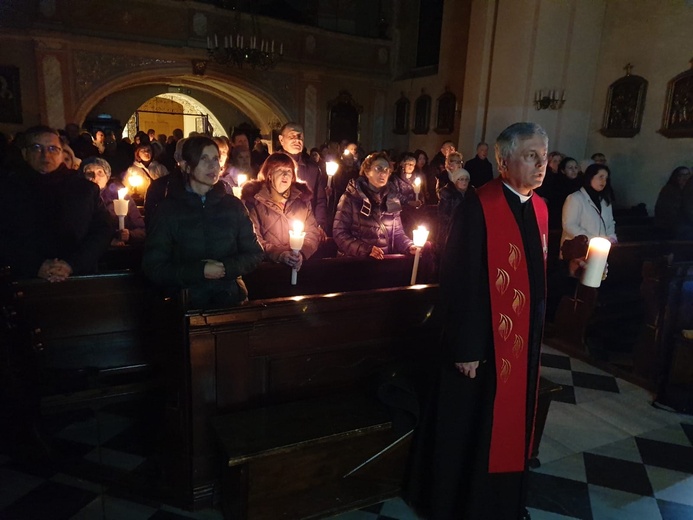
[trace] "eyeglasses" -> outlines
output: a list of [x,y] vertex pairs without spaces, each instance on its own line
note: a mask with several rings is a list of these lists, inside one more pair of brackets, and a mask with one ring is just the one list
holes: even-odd
[[379,174],[384,173],[389,173],[391,172],[391,168],[388,166],[383,166],[377,165],[373,167],[373,171],[374,171]]
[[28,146],[27,148],[30,152],[38,154],[42,154],[44,153],[52,155],[56,155],[62,152],[64,150],[60,147],[54,145],[44,146],[40,144],[36,143]]

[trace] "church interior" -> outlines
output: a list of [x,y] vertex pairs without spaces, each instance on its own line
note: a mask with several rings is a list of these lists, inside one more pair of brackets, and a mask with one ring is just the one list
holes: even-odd
[[[468,161],[476,155],[478,143],[489,143],[489,160],[498,174],[492,147],[500,131],[516,121],[540,124],[549,136],[549,150],[574,158],[581,168],[601,153],[609,167],[618,242],[611,246],[606,277],[598,288],[568,282],[559,271],[560,227],[548,233],[547,316],[542,344],[536,432],[530,464],[527,506],[533,520],[691,519],[693,509],[693,221],[686,237],[663,229],[654,218],[658,195],[678,166],[693,167],[693,48],[690,43],[692,0],[142,0],[98,3],[90,0],[3,0],[0,4],[0,131],[3,146],[33,125],[62,129],[71,124],[131,141],[152,127],[159,134],[231,136],[238,129],[270,153],[280,149],[279,131],[288,120],[302,124],[305,151],[355,142],[361,155],[386,149],[393,159],[417,149],[433,159],[447,141]],[[299,271],[297,285],[289,285],[290,268],[266,262],[243,278],[251,300],[236,308],[198,310],[187,307],[183,297],[160,297],[143,278],[140,248],[111,246],[100,263],[99,274],[75,277],[59,284],[17,278],[1,264],[0,419],[3,424],[30,424],[29,430],[8,428],[0,438],[0,519],[259,519],[418,520],[400,495],[411,431],[419,416],[411,407],[403,418],[382,406],[384,388],[398,390],[398,376],[419,377],[434,355],[439,330],[434,306],[439,294],[437,270],[424,246],[420,260],[394,254],[377,263],[340,257],[328,234],[325,247]],[[435,230],[437,201],[429,199],[417,216]]]

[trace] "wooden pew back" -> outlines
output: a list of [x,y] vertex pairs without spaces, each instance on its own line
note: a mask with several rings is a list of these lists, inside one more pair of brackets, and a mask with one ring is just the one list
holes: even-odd
[[177,416],[171,417],[179,434],[179,451],[173,455],[172,470],[183,468],[179,483],[192,494],[187,499],[200,504],[211,497],[220,466],[210,425],[211,417],[223,413],[357,389],[373,384],[390,364],[414,363],[427,352],[429,357],[437,345],[436,327],[432,315],[438,292],[438,286],[427,285],[368,291],[260,300],[241,307],[224,311],[186,314],[188,339],[184,393],[181,397],[182,406]]
[[[157,346],[165,342],[162,332],[165,328],[163,309],[156,305],[156,299],[140,275],[129,273],[72,277],[59,284],[36,279],[15,281],[10,284],[11,301],[7,303],[13,310],[18,348],[34,350],[45,397],[55,404],[61,404],[59,397],[61,387],[66,384],[74,393],[67,399],[74,404],[82,398],[89,400],[93,398],[93,382],[99,378],[109,377],[118,386],[118,377],[137,372],[150,372],[158,354]],[[99,397],[108,397],[109,392],[102,389],[98,392]],[[49,384],[57,381],[57,387]]]

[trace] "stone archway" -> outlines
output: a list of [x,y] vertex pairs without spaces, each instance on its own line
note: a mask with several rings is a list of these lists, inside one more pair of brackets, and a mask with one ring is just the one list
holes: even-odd
[[183,89],[190,88],[210,94],[235,107],[247,115],[264,136],[269,136],[278,122],[289,120],[288,111],[268,92],[259,85],[238,77],[225,75],[212,71],[203,76],[190,75],[190,69],[179,64],[171,65],[166,63],[156,68],[139,68],[126,71],[113,70],[114,75],[105,81],[94,79],[86,84],[83,79],[79,89],[80,99],[75,107],[73,121],[84,121],[88,114],[100,101],[108,96],[129,88],[145,85],[166,85]]

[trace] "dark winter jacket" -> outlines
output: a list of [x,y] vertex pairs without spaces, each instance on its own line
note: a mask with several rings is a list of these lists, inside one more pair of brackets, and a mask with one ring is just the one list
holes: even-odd
[[247,208],[259,242],[263,247],[268,258],[278,263],[280,254],[285,251],[290,251],[289,236],[289,230],[293,228],[293,220],[304,222],[305,239],[301,251],[306,259],[313,255],[318,248],[320,236],[317,223],[313,214],[311,206],[312,192],[304,182],[294,182],[291,187],[289,196],[283,207],[273,201],[265,181],[255,181],[244,183],[242,191],[242,199]]
[[293,155],[289,154],[296,162],[298,167],[298,179],[306,183],[312,192],[312,197],[311,202],[314,215],[318,225],[325,229],[327,222],[327,201],[325,188],[327,187],[327,176],[325,172],[321,171],[319,166],[306,154]]
[[[454,183],[450,182],[439,191],[440,199],[438,203],[438,230],[436,240],[436,248],[441,253],[443,252],[446,244],[455,211],[464,201],[465,195],[456,188]],[[470,186],[467,190],[474,190]]]
[[36,277],[40,267],[45,260],[59,258],[71,266],[74,275],[90,274],[96,272],[99,258],[109,246],[113,231],[111,219],[99,195],[99,189],[96,184],[83,178],[80,174],[63,166],[51,173],[42,174],[25,165],[9,174],[0,186],[0,264],[10,266],[15,277]]
[[402,207],[398,195],[390,182],[376,195],[368,187],[368,179],[362,176],[350,182],[338,205],[333,228],[333,238],[340,251],[348,256],[363,257],[369,256],[373,246],[379,247],[387,254],[406,253],[413,244],[412,240],[405,235],[400,216]]
[[[223,185],[217,182],[204,198],[181,187],[170,192],[160,204],[148,232],[143,259],[143,271],[155,283],[169,288],[188,289],[189,304],[193,308],[220,307],[238,304],[246,299],[247,293],[241,276],[255,269],[262,260],[264,253],[256,238],[253,227],[243,203],[238,199],[225,193]],[[223,279],[213,280],[204,278],[204,266],[207,258],[224,263],[226,274]]]

